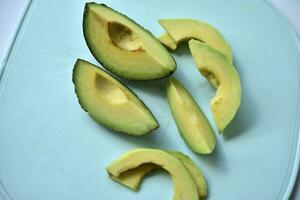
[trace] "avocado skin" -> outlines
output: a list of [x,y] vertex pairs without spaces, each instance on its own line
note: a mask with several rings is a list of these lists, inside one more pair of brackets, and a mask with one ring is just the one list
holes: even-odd
[[[109,129],[119,133],[123,133],[134,136],[142,136],[151,132],[159,128],[159,123],[153,114],[150,110],[140,98],[128,87],[121,81],[113,75],[91,63],[82,59],[80,59],[78,58],[74,66],[72,76],[72,81],[74,85],[75,94],[76,94],[78,101],[82,109],[89,114],[89,116],[99,124]],[[123,132],[122,130],[114,128],[115,127],[110,126],[106,126],[99,122],[98,119],[97,119],[90,115],[88,111],[80,100],[80,95],[77,89],[76,88],[76,80],[78,65],[80,65],[80,62],[84,62],[89,64],[94,67],[108,74],[112,77],[116,79],[116,80],[130,91],[141,103],[144,108],[151,113],[152,116],[155,120],[158,126],[153,129],[151,129],[143,134],[139,135],[131,134],[127,132]]]
[[97,58],[98,57],[94,54],[94,50],[92,45],[91,45],[86,41],[88,41],[87,32],[86,34],[87,28],[86,30],[87,25],[86,21],[87,17],[86,17],[89,11],[88,7],[89,3],[90,5],[94,4],[95,5],[99,5],[104,6],[117,13],[125,17],[132,22],[150,34],[154,40],[158,41],[162,46],[164,46],[151,32],[140,25],[127,16],[113,9],[105,4],[102,3],[100,4],[94,2],[90,2],[85,4],[83,16],[83,22],[82,27],[83,25],[83,30],[85,41],[90,51],[96,60],[105,68],[109,71],[118,76],[125,79],[132,80],[141,80],[139,81],[155,80],[162,79],[170,76],[176,71],[177,65],[177,64],[173,56],[171,56],[175,64],[175,69],[164,76],[159,77],[155,78],[154,77],[150,79],[136,78],[129,78],[121,74],[109,67],[109,65],[103,61]]

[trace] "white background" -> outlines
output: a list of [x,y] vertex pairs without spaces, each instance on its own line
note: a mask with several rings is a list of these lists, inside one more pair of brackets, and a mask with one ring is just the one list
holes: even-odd
[[[14,33],[17,27],[18,22],[21,16],[27,2],[27,0],[0,0],[0,63],[1,63],[12,39]],[[295,29],[300,36],[300,0],[271,0],[290,20]],[[300,200],[300,175],[299,173],[297,182],[294,190],[291,200]]]

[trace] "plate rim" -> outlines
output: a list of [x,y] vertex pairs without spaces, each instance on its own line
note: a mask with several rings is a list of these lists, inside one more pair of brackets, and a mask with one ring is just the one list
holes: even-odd
[[[296,111],[297,109],[296,115],[294,132],[298,134],[298,140],[297,140],[295,156],[290,177],[289,182],[288,181],[286,190],[284,193],[283,198],[284,200],[288,200],[291,196],[295,186],[296,181],[298,176],[300,165],[300,139],[299,114],[300,108],[299,110],[300,102],[299,104],[300,99],[299,97],[300,95],[298,93],[297,100],[297,106]],[[270,0],[264,0],[264,3],[268,6],[278,15],[288,28],[288,31],[292,38],[295,43],[295,47],[298,51],[300,54],[300,41],[299,36],[295,28],[291,23],[287,16]],[[300,68],[299,70],[300,65],[299,58],[298,59],[298,73],[300,73]],[[282,191],[284,185],[282,185],[280,191]],[[300,83],[298,78],[298,87]]]
[[[20,16],[21,16],[17,24],[15,31],[11,40],[9,43],[8,48],[3,58],[0,62],[0,99],[3,91],[5,87],[5,80],[3,84],[3,77],[5,73],[6,69],[6,65],[9,58],[11,54],[16,41],[24,21],[32,4],[33,0],[27,0],[27,2],[23,11]],[[4,200],[16,200],[16,198],[11,195],[8,191],[0,178],[0,200],[2,200],[1,197]]]

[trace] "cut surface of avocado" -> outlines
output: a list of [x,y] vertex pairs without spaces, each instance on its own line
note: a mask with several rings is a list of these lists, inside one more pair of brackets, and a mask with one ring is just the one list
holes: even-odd
[[170,108],[178,129],[182,137],[189,147],[195,152],[202,154],[208,154],[212,152],[215,146],[215,137],[212,129],[206,117],[198,105],[195,101],[190,93],[184,87],[181,83],[175,79],[170,79],[167,86],[167,97]]
[[166,152],[158,149],[153,149],[142,148],[138,149],[132,150],[124,154],[119,158],[111,163],[106,169],[111,176],[117,177],[124,172],[128,170],[133,169],[144,164],[149,163],[155,164],[160,166],[164,169],[169,172],[173,181],[174,193],[173,200],[199,200],[198,195],[197,188],[190,174],[186,169],[182,163],[177,158]]
[[84,60],[78,59],[73,70],[73,81],[78,99],[81,106],[95,121],[104,126],[119,132],[121,132],[133,135],[143,135],[159,127],[158,123],[151,112],[135,94],[128,88],[108,73],[94,65]]
[[[111,176],[112,179],[131,189],[135,191],[139,190],[142,179],[148,174],[154,170],[158,169],[161,167],[159,166],[154,164],[148,163],[149,164],[144,164],[132,169],[126,171],[122,173],[117,177]],[[196,185],[200,199],[206,197],[207,195],[207,186],[206,181],[204,177],[201,172],[193,161],[186,155],[180,152],[174,151],[165,151],[167,152],[173,156],[180,160],[190,174]]]
[[162,43],[168,48],[171,50],[175,50],[177,48],[177,44],[172,37],[167,34],[165,34],[163,35],[158,38],[160,41]]
[[176,64],[173,58],[166,48],[148,31],[126,16],[110,8],[103,4],[90,3],[86,3],[84,13],[83,24],[84,36],[87,44],[94,57],[106,68],[113,73],[126,79],[139,80],[143,80],[156,79],[168,76],[176,69]]
[[[208,44],[221,52],[226,55],[230,63],[232,63],[232,54],[231,49],[229,45],[225,40],[221,33],[215,28],[209,24],[206,23],[199,20],[187,19],[162,19],[158,21],[163,27],[166,31],[169,36],[175,41],[177,45],[183,41],[187,41],[190,39],[196,39]],[[163,43],[168,46],[169,43]]]
[[234,117],[240,105],[241,99],[241,85],[239,76],[234,66],[227,60],[225,55],[219,51],[207,44],[200,42],[196,40],[189,40],[189,47],[191,51],[192,56],[201,74],[206,77],[212,76],[216,78],[218,82],[217,90],[215,95],[211,101],[211,109],[218,129],[220,133],[221,133]]

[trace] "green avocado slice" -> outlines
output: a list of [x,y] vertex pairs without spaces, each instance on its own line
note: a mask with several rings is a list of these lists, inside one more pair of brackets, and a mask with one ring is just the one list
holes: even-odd
[[174,156],[181,161],[186,168],[189,172],[193,179],[197,187],[198,192],[200,199],[205,198],[207,195],[207,184],[205,178],[202,173],[201,171],[191,159],[186,155],[180,152],[176,151],[169,151],[167,152]]
[[210,154],[213,150],[216,143],[214,134],[209,122],[204,114],[189,92],[187,90],[180,82],[175,79],[170,79],[167,85],[167,97],[170,108],[178,129],[182,137],[188,146],[195,152],[201,154]]
[[188,19],[162,19],[158,21],[163,27],[166,31],[168,33],[160,37],[161,42],[171,49],[176,49],[176,45],[183,41],[187,41],[191,39],[196,39],[208,44],[213,47],[217,49],[221,52],[226,55],[230,63],[232,63],[232,54],[230,46],[225,40],[221,33],[215,28],[211,25],[202,21],[198,20]]
[[224,54],[209,45],[196,40],[189,40],[189,47],[193,58],[201,74],[207,78],[213,77],[217,80],[218,84],[216,95],[212,98],[211,103],[211,109],[219,132],[222,133],[226,126],[231,122],[235,115],[240,105],[241,99],[241,85],[239,76],[235,68],[228,60]]
[[110,176],[119,177],[123,173],[131,169],[134,169],[144,164],[151,163],[159,166],[169,172],[173,180],[174,192],[173,200],[198,200],[198,194],[196,185],[193,179],[190,174],[182,163],[177,158],[166,152],[162,150],[156,149],[141,148],[139,149],[132,150],[124,154],[119,158],[111,163],[106,169]]
[[81,106],[95,121],[104,126],[116,131],[126,133],[132,135],[142,135],[150,132],[159,127],[159,125],[152,113],[140,99],[128,88],[115,78],[103,70],[92,64],[84,60],[78,59],[73,70],[73,81],[78,99]]
[[[118,177],[110,176],[112,179],[129,188],[135,191],[138,191],[140,187],[141,183],[141,182],[146,175],[155,170],[160,168],[160,166],[151,163],[147,163],[126,171],[119,175]],[[201,171],[200,170],[192,160],[186,155],[180,152],[176,151],[165,151],[167,152],[181,161],[182,163],[188,171],[193,179],[196,185],[200,199],[206,197],[207,195],[207,186],[206,181]]]
[[83,31],[86,42],[91,52],[98,61],[106,68],[113,73],[126,79],[139,80],[146,80],[162,78],[170,75],[176,68],[176,64],[172,56],[164,46],[148,31],[126,16],[110,8],[103,4],[90,3],[86,3],[84,12],[83,23]]

